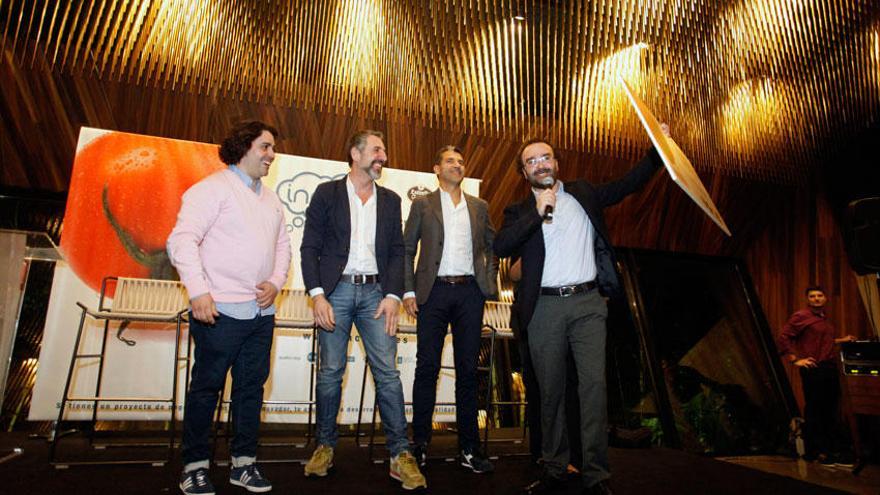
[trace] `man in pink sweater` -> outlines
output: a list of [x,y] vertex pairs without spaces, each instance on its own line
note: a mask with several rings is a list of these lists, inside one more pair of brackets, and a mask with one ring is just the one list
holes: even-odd
[[286,282],[291,258],[291,250],[281,202],[273,191],[261,183],[274,158],[276,130],[263,122],[247,121],[234,127],[219,149],[220,157],[229,167],[208,176],[185,192],[176,224],[167,241],[168,254],[188,292],[191,302],[190,333],[195,341],[195,360],[185,408],[182,452],[184,467],[179,486],[184,494],[214,494],[214,489],[208,477],[210,453],[209,436],[214,411],[228,371],[232,368],[231,420],[235,434],[231,447],[232,465],[229,482],[252,492],[268,492],[273,487],[256,466],[256,452],[264,385],[269,373],[269,361],[274,329],[275,297]]

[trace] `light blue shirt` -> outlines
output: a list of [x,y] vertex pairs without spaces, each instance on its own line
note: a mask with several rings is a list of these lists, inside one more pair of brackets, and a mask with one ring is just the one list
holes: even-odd
[[[542,230],[545,248],[545,257],[542,275],[541,287],[556,287],[579,284],[595,280],[597,276],[594,247],[595,235],[593,225],[583,208],[575,197],[565,191],[564,186],[560,181],[555,204],[552,223],[542,222]],[[542,190],[532,189],[536,197]]]
[[248,188],[254,190],[256,194],[260,194],[261,191],[262,183],[260,179],[253,179],[249,176],[242,170],[236,165],[229,165],[228,168],[238,176],[245,184]]
[[[224,315],[235,319],[244,320],[249,320],[259,316],[275,315],[276,310],[274,303],[267,308],[261,309],[257,303],[256,298],[254,300],[236,303],[225,303],[219,302],[215,303],[218,311]],[[255,194],[260,194],[261,190],[262,184],[260,179],[253,179],[235,165],[229,165],[229,169],[235,173],[244,183],[250,189],[255,190]]]

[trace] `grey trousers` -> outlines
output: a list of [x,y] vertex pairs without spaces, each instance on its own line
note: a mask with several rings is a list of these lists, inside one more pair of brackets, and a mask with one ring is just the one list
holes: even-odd
[[582,476],[584,485],[588,487],[610,477],[607,455],[607,408],[605,358],[607,304],[595,289],[588,292],[565,297],[543,295],[539,297],[532,319],[528,325],[529,349],[541,393],[541,422],[543,430],[542,455],[546,472],[549,476],[564,477],[569,460],[569,450],[565,411],[566,353],[571,348],[578,376],[581,419],[580,432],[583,454]]

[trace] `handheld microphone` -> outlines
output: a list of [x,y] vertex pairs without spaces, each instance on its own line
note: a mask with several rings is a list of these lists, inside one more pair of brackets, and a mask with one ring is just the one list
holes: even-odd
[[[547,222],[552,222],[554,209],[553,205],[546,205],[543,216],[543,220]],[[541,185],[543,189],[551,189],[555,182],[555,180],[553,177],[547,176],[540,180]]]

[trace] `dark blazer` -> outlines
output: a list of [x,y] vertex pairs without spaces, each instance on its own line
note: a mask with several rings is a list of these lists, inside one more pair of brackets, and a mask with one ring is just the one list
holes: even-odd
[[[610,297],[620,293],[620,283],[616,272],[614,254],[602,208],[616,204],[646,184],[663,162],[653,147],[636,167],[619,180],[597,186],[592,185],[583,179],[564,183],[565,191],[575,197],[589,217],[595,232],[594,252],[597,269],[597,283],[601,294]],[[505,208],[503,224],[495,239],[494,245],[495,253],[500,257],[518,256],[522,258],[522,278],[519,284],[516,309],[521,331],[526,331],[539,296],[545,255],[544,239],[541,227],[542,219],[536,209],[536,200],[531,191],[525,199]]]
[[[306,212],[306,219],[301,247],[301,267],[306,290],[321,287],[327,296],[333,292],[348,261],[349,256],[351,229],[350,210],[346,184],[347,176],[340,179],[320,184],[315,191]],[[402,298],[403,290],[404,245],[402,237],[400,197],[392,191],[376,184],[377,204],[377,217],[375,245],[379,279],[384,294],[393,294]]]
[[[423,304],[427,301],[437,276],[442,256],[444,237],[444,228],[440,188],[432,193],[413,202],[404,230],[405,256],[405,292],[416,291],[417,304]],[[494,259],[493,242],[495,231],[488,214],[488,204],[483,200],[462,192],[466,202],[471,230],[474,270],[474,276],[483,294],[488,298],[497,294],[497,265]],[[414,272],[414,260],[421,240],[418,265]]]

